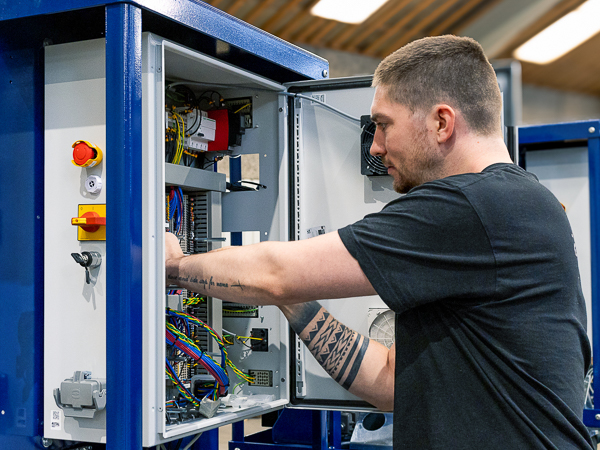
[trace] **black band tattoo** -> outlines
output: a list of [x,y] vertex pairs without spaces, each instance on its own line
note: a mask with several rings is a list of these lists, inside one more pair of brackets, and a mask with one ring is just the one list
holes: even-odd
[[346,389],[350,388],[355,379],[363,360],[370,340],[340,323],[316,302],[294,306],[293,316],[289,317],[290,325],[303,341],[319,363],[332,377]]

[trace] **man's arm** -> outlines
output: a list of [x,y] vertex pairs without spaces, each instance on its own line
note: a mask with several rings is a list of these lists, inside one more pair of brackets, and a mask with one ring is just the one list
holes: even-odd
[[393,411],[395,347],[388,349],[380,343],[368,339],[337,321],[328,311],[316,302],[302,304],[279,306],[288,320],[292,328],[306,345],[317,361],[336,382],[349,391],[384,411]]
[[223,300],[251,304],[268,304],[281,305],[305,302],[313,300],[351,297],[377,294],[364,274],[358,263],[347,250],[336,231],[310,239],[290,242],[268,242],[189,256],[183,256],[177,237],[167,232],[165,252],[167,283],[171,283],[198,293],[213,296]]

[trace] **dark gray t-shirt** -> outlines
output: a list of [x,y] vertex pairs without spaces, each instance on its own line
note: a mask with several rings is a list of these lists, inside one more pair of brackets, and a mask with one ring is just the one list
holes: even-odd
[[383,210],[338,231],[341,238],[385,303],[396,312],[396,351],[394,419],[394,449],[556,449],[591,448],[587,431],[581,420],[584,401],[584,377],[590,362],[590,347],[586,332],[586,314],[572,232],[564,210],[555,197],[530,174],[511,164],[494,164],[480,173],[463,174],[423,184],[385,206]]

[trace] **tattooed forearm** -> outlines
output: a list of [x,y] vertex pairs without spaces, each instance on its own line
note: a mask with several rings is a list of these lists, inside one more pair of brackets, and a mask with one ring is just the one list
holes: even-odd
[[190,277],[190,276],[185,277],[172,275],[167,275],[167,280],[174,284],[181,283],[185,283],[190,285],[194,285],[198,287],[203,290],[209,290],[214,287],[223,288],[234,288],[241,289],[243,292],[245,286],[238,280],[234,283],[223,282],[214,280],[212,276],[210,278],[206,279],[199,278],[194,276]]
[[370,340],[340,323],[315,301],[309,303],[280,307],[288,319],[292,328],[299,336],[322,367],[339,383],[348,390],[355,379],[362,362]]

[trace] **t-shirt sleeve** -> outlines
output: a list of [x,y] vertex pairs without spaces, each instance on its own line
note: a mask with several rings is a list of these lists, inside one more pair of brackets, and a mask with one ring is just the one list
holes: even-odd
[[433,182],[416,188],[406,195],[389,203],[381,212],[365,216],[362,220],[338,230],[341,239],[352,256],[356,258],[365,274],[384,302],[397,313],[434,301],[453,302],[467,306],[490,300],[495,295],[496,267],[493,252],[486,232],[475,210],[461,191],[455,187]]

